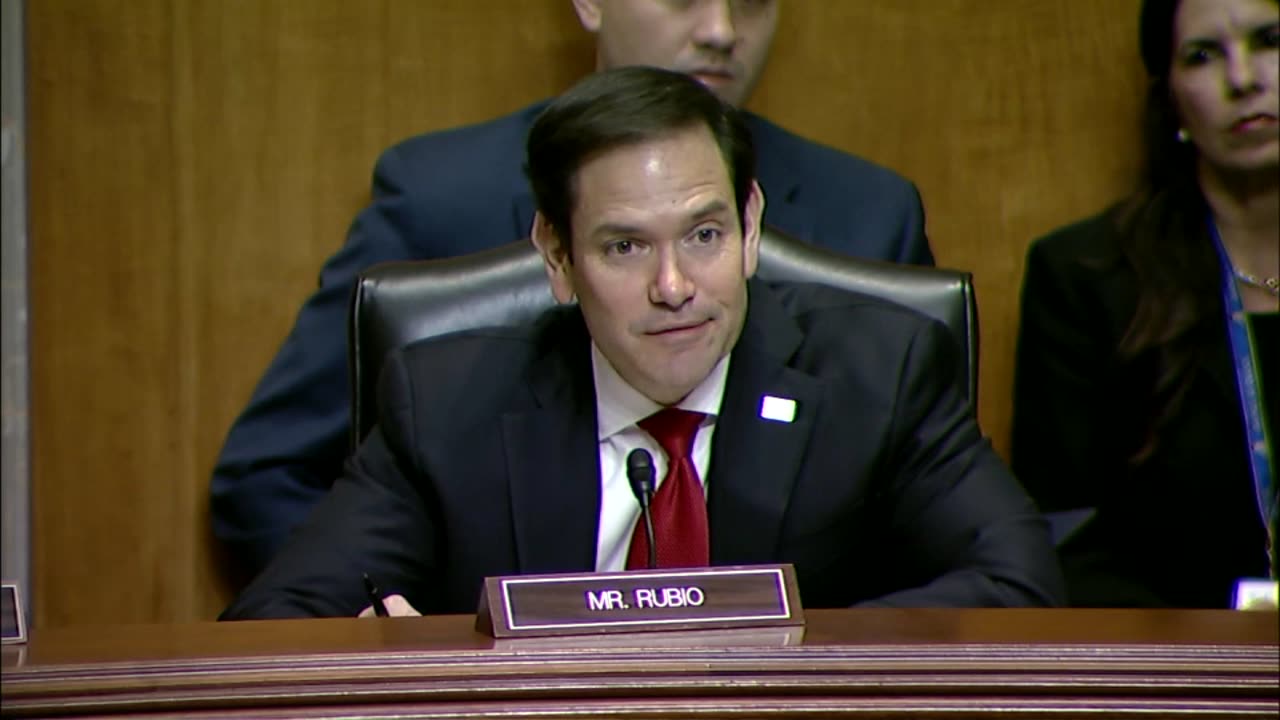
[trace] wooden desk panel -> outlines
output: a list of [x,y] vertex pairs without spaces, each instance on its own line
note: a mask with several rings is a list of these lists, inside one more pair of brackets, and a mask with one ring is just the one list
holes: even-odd
[[224,717],[643,717],[977,717],[999,712],[1028,717],[1276,717],[1280,712],[1280,625],[1277,614],[1210,611],[965,610],[810,611],[804,632],[764,630],[498,641],[471,631],[471,616],[372,620],[350,619],[88,628],[41,632],[19,653],[6,652],[2,682],[3,716]]

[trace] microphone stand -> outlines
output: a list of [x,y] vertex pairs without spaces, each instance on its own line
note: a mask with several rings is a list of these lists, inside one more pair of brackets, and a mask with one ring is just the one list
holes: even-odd
[[644,501],[641,509],[646,532],[646,536],[648,543],[648,556],[647,560],[649,569],[657,569],[655,537],[652,521],[652,516],[649,505],[648,498]]
[[637,448],[629,453],[626,460],[627,477],[633,493],[640,505],[646,535],[648,555],[647,560],[649,570],[657,568],[655,536],[650,508],[651,500],[654,493],[654,471],[650,452],[641,448]]

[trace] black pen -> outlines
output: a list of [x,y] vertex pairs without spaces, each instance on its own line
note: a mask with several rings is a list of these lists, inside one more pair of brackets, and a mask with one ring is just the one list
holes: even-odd
[[388,617],[389,615],[385,605],[380,591],[373,581],[367,573],[363,573],[363,582],[368,599],[377,617]]

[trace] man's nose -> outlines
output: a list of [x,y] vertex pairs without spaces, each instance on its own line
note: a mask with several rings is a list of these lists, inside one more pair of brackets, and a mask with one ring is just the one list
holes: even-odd
[[681,266],[681,259],[677,250],[673,248],[668,248],[659,252],[653,280],[650,290],[650,301],[674,309],[682,307],[694,294],[696,286]]
[[695,19],[694,38],[697,45],[727,52],[733,49],[736,42],[736,32],[733,16],[732,0],[699,0],[694,11],[698,14]]

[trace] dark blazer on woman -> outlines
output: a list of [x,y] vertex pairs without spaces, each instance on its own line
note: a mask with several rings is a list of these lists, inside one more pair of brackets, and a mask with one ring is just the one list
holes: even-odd
[[1112,210],[1059,230],[1033,244],[1027,257],[1015,378],[1012,460],[1014,472],[1045,512],[1096,507],[1096,517],[1059,547],[1070,603],[1079,606],[1148,606],[1227,607],[1236,581],[1241,576],[1266,577],[1265,532],[1254,493],[1225,320],[1220,311],[1195,331],[1196,356],[1191,384],[1178,413],[1163,430],[1153,456],[1137,465],[1131,460],[1142,444],[1153,410],[1151,395],[1155,375],[1150,357],[1123,361],[1117,350],[1135,311],[1139,291],[1134,269],[1121,254]]

